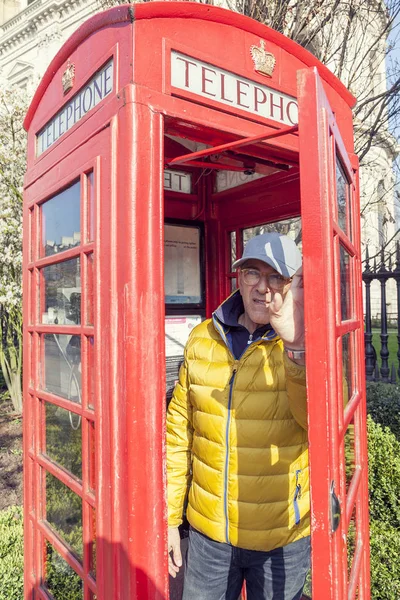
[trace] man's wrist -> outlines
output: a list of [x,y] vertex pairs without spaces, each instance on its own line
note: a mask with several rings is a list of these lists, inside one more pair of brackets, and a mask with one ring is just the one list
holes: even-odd
[[284,344],[284,349],[289,359],[296,361],[304,361],[305,363],[305,356],[306,352],[304,348],[300,349],[291,348],[285,345]]

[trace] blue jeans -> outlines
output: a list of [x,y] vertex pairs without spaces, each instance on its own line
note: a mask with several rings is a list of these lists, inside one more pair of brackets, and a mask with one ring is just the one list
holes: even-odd
[[310,568],[310,538],[306,537],[288,545],[268,552],[241,549],[228,544],[216,542],[191,527],[189,535],[189,543],[182,600],[238,600],[244,580],[246,582],[247,600],[300,600],[307,573]]

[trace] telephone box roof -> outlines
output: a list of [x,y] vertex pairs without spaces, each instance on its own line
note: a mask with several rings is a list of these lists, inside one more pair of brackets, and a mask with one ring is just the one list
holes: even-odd
[[24,122],[24,128],[28,130],[34,115],[47,88],[57,71],[82,42],[97,31],[118,23],[129,22],[133,23],[138,20],[163,18],[178,19],[197,19],[227,25],[256,35],[275,44],[300,60],[306,66],[317,67],[319,74],[326,83],[339,94],[351,109],[355,105],[356,99],[336,76],[312,54],[300,45],[275,30],[248,17],[226,9],[202,4],[195,2],[156,2],[120,5],[95,15],[82,24],[66,42],[54,57],[46,71],[37,89],[27,113]]

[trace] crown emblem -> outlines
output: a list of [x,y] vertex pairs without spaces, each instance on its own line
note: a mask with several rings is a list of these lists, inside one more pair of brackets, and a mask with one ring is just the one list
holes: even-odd
[[62,83],[64,95],[72,88],[74,84],[75,74],[75,65],[68,60],[67,65],[67,67],[62,77]]
[[271,77],[275,66],[276,62],[275,56],[271,53],[265,50],[265,44],[264,40],[260,40],[260,47],[253,45],[250,47],[250,51],[255,67],[255,71],[261,74],[266,76]]

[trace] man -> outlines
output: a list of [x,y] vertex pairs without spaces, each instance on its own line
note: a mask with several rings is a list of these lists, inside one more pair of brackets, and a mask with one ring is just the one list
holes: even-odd
[[310,530],[303,299],[300,253],[292,239],[277,233],[266,233],[253,238],[246,244],[242,258],[234,263],[233,268],[239,268],[239,287],[214,313],[212,319],[203,322],[193,330],[185,349],[185,358],[167,415],[167,453],[169,532],[169,572],[174,577],[182,564],[178,527],[181,522],[187,497],[187,517],[191,527],[183,593],[183,600],[237,600],[245,580],[248,600],[299,600],[310,562]]

